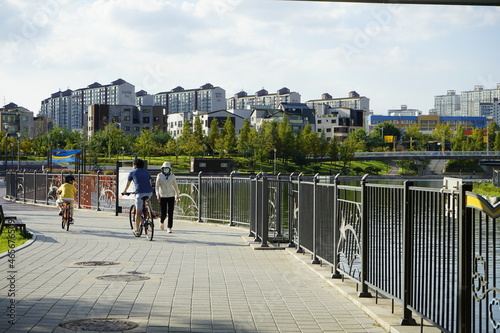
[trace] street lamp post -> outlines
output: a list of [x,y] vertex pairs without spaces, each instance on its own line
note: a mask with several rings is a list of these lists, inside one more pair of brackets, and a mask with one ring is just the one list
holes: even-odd
[[4,140],[5,140],[4,145],[4,167],[5,177],[7,173],[7,153],[8,135],[9,137],[8,128],[9,130],[8,124],[4,123],[3,126],[6,132]]
[[276,175],[276,154],[277,150],[278,149],[274,148],[274,165],[273,174]]
[[17,166],[18,164],[17,170],[20,171],[20,164],[21,166],[20,159],[20,146],[21,138],[21,134],[19,131],[17,134],[18,141],[17,139],[18,147],[18,157],[17,162],[18,160]]

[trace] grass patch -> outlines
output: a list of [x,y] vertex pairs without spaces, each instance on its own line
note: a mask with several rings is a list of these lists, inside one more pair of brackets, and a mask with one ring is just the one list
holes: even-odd
[[23,231],[17,230],[13,234],[10,227],[5,226],[2,231],[2,233],[0,236],[0,253],[4,253],[13,248],[20,246],[33,237],[31,233]]
[[500,197],[500,188],[493,185],[493,183],[473,183],[473,192],[482,195],[486,195],[496,197]]

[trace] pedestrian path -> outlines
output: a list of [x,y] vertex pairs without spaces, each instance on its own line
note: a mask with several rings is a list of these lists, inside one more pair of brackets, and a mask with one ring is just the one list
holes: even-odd
[[[74,332],[83,328],[113,328],[127,332],[379,332],[386,331],[356,305],[321,278],[297,257],[293,251],[257,251],[247,244],[248,229],[185,221],[175,221],[172,235],[158,229],[152,242],[143,237],[135,239],[129,229],[127,216],[89,210],[75,210],[75,223],[68,231],[62,230],[57,211],[54,207],[0,201],[6,213],[20,217],[37,237],[32,244],[16,252],[14,269],[9,269],[8,257],[0,258],[1,275],[0,294],[0,332]],[[15,297],[8,294],[11,289],[15,289]],[[15,325],[9,322],[15,315]],[[14,276],[13,283],[8,278]]]

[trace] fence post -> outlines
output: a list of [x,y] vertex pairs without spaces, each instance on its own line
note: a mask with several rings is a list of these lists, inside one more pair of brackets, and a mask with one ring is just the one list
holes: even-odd
[[34,173],[34,190],[33,203],[37,204],[36,203],[37,191],[37,171],[35,168],[33,175]]
[[408,187],[413,186],[413,182],[405,181],[404,184],[403,203],[402,207],[403,211],[403,216],[402,233],[403,237],[402,250],[403,250],[402,257],[402,284],[401,288],[402,302],[402,314],[401,325],[416,325],[416,321],[412,317],[412,312],[408,307],[412,304],[413,284],[413,242],[414,223],[413,216],[413,202],[411,193]]
[[45,173],[45,184],[46,194],[45,192],[46,198],[46,205],[49,205],[49,193],[51,189],[49,189],[48,181],[48,177],[49,173],[48,168]]
[[368,275],[368,254],[369,250],[368,223],[368,214],[367,203],[368,205],[367,195],[366,178],[369,176],[366,173],[361,180],[361,237],[361,275],[360,279],[361,285],[361,291],[357,296],[367,298],[372,296],[368,290],[368,286],[366,282]]
[[300,199],[301,193],[301,183],[303,172],[298,175],[297,204],[297,224],[296,226],[298,237],[297,236],[298,241],[296,253],[304,253],[304,250],[301,248],[300,243],[300,222],[301,224],[300,217],[300,208],[301,197]]
[[473,248],[472,244],[473,234],[473,222],[471,210],[466,208],[467,191],[472,191],[472,184],[463,184],[460,190],[459,219],[458,242],[458,276],[457,305],[457,324],[458,332],[463,333],[467,333],[472,331],[472,274],[472,264]]
[[261,238],[260,229],[262,217],[261,204],[262,204],[261,197],[259,197],[259,179],[262,175],[262,173],[258,173],[255,178],[255,205],[254,209],[255,213],[254,212],[255,220],[255,235],[254,242],[261,242]]
[[200,171],[198,175],[198,199],[197,197],[198,203],[198,221],[196,222],[203,222],[202,217],[202,171]]
[[276,196],[275,201],[275,212],[276,224],[275,222],[276,230],[276,235],[277,239],[282,237],[281,228],[281,197],[282,185],[280,179],[281,172],[280,174],[279,172],[276,178],[277,184]]
[[234,189],[233,178],[235,171],[232,171],[230,174],[229,193],[229,201],[230,199],[229,206],[229,225],[231,226],[235,226],[235,223],[233,222],[234,216]]
[[23,202],[24,202],[28,201],[26,199],[26,171],[27,170],[23,169]]
[[312,249],[312,259],[311,264],[320,264],[320,260],[318,258],[316,254],[317,252],[317,187],[318,189],[317,184],[319,180],[319,173],[318,173],[314,176],[313,183],[313,198],[312,202],[313,208],[313,225],[312,242],[313,240]]
[[81,190],[82,186],[81,182],[82,178],[81,171],[79,170],[77,175],[78,185],[78,194],[77,192],[78,198],[78,209],[80,209],[82,208],[81,203]]
[[120,168],[123,164],[123,162],[121,161],[117,161],[116,164],[116,168],[115,173],[116,177],[115,184],[115,216],[117,216],[122,212],[121,207],[120,205],[119,207],[119,199],[120,195],[119,190],[119,172]]
[[97,172],[97,209],[95,210],[100,211],[100,179],[100,175],[101,171],[99,169]]
[[293,173],[289,176],[288,197],[288,216],[289,242],[288,246],[289,248],[294,247],[296,246],[293,240],[294,234],[294,225],[295,227],[294,218],[294,210],[293,189],[293,177],[294,173]]
[[269,217],[268,204],[269,196],[268,179],[265,173],[262,178],[262,194],[261,221],[262,219],[261,228],[261,234],[262,240],[261,247],[269,247],[268,243],[269,223]]
[[254,176],[250,176],[249,183],[249,196],[250,194],[249,211],[250,224],[249,226],[250,230],[249,233],[249,237],[255,237],[256,235],[255,220],[256,222],[256,212],[255,205],[256,198],[254,182]]
[[334,178],[334,192],[333,203],[334,207],[333,220],[333,248],[335,252],[331,278],[338,279],[342,279],[342,274],[339,273],[338,268],[339,262],[338,247],[338,243],[340,231],[339,213],[338,192],[338,177],[341,175],[338,172]]

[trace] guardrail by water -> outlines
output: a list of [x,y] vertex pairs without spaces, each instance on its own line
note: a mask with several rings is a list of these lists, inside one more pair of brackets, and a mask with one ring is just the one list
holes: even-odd
[[[500,270],[498,244],[500,228],[496,221],[500,214],[500,206],[492,204],[471,192],[471,184],[463,185],[458,189],[420,187],[409,181],[401,185],[370,183],[366,175],[356,186],[341,184],[339,177],[271,176],[261,174],[250,176],[232,174],[212,176],[200,174],[196,176],[177,176],[182,198],[176,206],[176,218],[190,219],[201,222],[209,221],[246,226],[262,247],[268,247],[271,242],[287,243],[299,252],[309,253],[313,264],[329,265],[332,269],[332,278],[349,278],[359,283],[359,297],[372,297],[374,293],[393,299],[402,309],[402,324],[415,325],[415,317],[425,318],[445,332],[494,332],[500,328],[500,313],[499,284]],[[12,172],[6,176],[7,196],[18,201],[53,204],[53,189],[59,185],[63,175],[59,174]],[[78,190],[76,202],[80,208],[115,211],[120,210],[115,176],[97,175],[78,175],[75,184]],[[153,196],[153,207],[158,210],[158,204]]]

